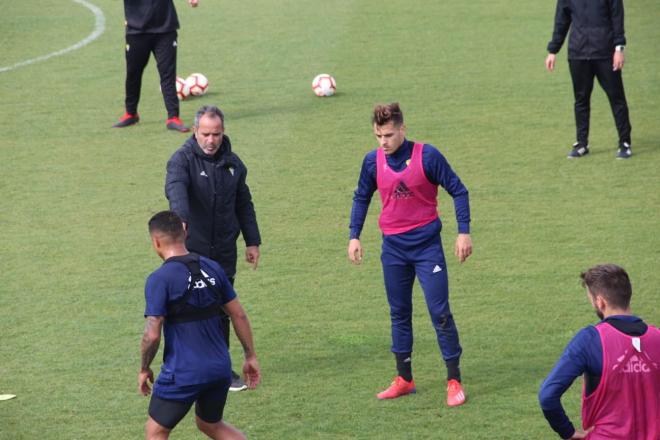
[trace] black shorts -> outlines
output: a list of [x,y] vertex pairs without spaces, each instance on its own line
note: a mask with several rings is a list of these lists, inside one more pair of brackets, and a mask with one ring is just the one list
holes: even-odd
[[201,385],[196,385],[199,389],[194,399],[182,401],[165,399],[152,395],[148,412],[149,416],[162,426],[171,430],[183,419],[190,409],[193,403],[195,403],[195,412],[198,417],[205,422],[210,423],[216,423],[222,420],[224,408],[226,401],[229,387],[231,380]]

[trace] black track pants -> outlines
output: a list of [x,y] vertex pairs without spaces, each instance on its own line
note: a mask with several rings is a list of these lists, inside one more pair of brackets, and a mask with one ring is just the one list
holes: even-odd
[[619,137],[619,142],[631,143],[631,127],[629,119],[629,113],[624,90],[621,71],[612,71],[612,60],[608,59],[600,60],[568,60],[573,84],[575,100],[575,114],[577,137],[577,141],[588,145],[590,113],[590,99],[595,76],[608,97],[614,118]]
[[125,85],[126,93],[125,105],[127,113],[136,114],[140,95],[142,76],[143,72],[149,60],[150,54],[153,53],[157,63],[157,67],[160,77],[161,89],[169,118],[179,116],[179,105],[175,84],[176,78],[177,32],[155,34],[126,34],[126,81]]

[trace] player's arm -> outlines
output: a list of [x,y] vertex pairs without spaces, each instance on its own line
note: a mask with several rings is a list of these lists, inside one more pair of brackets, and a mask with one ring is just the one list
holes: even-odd
[[193,8],[198,6],[199,2],[199,0],[188,0],[189,3]]
[[178,150],[170,159],[167,164],[166,170],[165,193],[170,205],[170,209],[176,213],[187,223],[189,220],[190,208],[188,190],[190,183],[188,164],[184,153]]
[[161,337],[162,324],[164,320],[164,316],[147,316],[146,318],[144,331],[141,343],[141,367],[138,376],[138,388],[140,393],[146,396],[151,392],[148,382],[154,383],[153,371],[149,368],[158,351]]
[[236,334],[243,348],[244,354],[244,358],[243,371],[247,385],[251,389],[256,388],[260,381],[260,369],[254,347],[253,338],[250,324],[247,316],[242,306],[237,298],[235,298],[223,305],[224,312],[229,316]]
[[545,61],[546,68],[550,71],[554,70],[556,56],[563,44],[571,24],[571,16],[569,7],[566,0],[558,0],[557,3],[555,15],[555,20],[552,38],[547,47],[548,54]]
[[358,181],[358,185],[354,193],[350,219],[350,232],[348,250],[348,258],[355,264],[360,264],[363,256],[363,251],[360,240],[360,236],[368,211],[373,194],[377,188],[376,175],[376,156],[374,151],[365,156]]
[[260,256],[259,245],[262,244],[251,193],[246,181],[247,175],[247,169],[242,162],[239,161],[240,170],[236,193],[236,202],[235,209],[241,231],[246,244],[245,257],[246,255],[246,261],[252,265],[255,270],[257,268]]
[[472,253],[472,243],[470,235],[470,213],[469,194],[467,189],[458,176],[453,170],[443,155],[437,149],[425,144],[422,157],[424,171],[426,176],[429,181],[444,188],[453,200],[458,228],[458,235],[455,244],[454,252],[460,263],[464,262]]
[[570,387],[575,379],[587,371],[589,363],[587,349],[594,344],[599,343],[596,330],[592,328],[585,328],[579,332],[569,343],[558,361],[542,384],[538,396],[540,405],[546,419],[554,431],[563,439],[580,438],[583,433],[576,429],[566,414],[561,403],[561,397]]

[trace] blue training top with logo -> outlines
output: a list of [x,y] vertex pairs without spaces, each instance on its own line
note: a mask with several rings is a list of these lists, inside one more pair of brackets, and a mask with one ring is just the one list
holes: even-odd
[[[220,316],[215,316],[211,318],[189,322],[169,323],[166,318],[163,331],[165,341],[164,346],[163,363],[156,385],[159,383],[183,386],[210,383],[231,377],[231,359],[221,329]],[[145,297],[146,301],[145,316],[167,316],[167,304],[181,298],[187,291],[192,276],[184,263],[177,261],[165,261],[163,265],[151,274],[147,279],[145,287]],[[236,298],[236,294],[222,268],[215,262],[200,255],[200,266],[202,273],[221,293],[220,303],[225,304]],[[197,307],[204,307],[215,304],[217,296],[203,281],[196,282],[188,303]],[[154,389],[154,394],[158,395],[158,385]]]

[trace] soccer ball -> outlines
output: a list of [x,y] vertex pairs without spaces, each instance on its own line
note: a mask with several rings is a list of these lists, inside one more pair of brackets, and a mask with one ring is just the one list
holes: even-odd
[[190,88],[184,79],[180,77],[176,77],[176,90],[177,96],[179,100],[185,100],[190,94],[191,93]]
[[327,74],[318,74],[313,80],[312,84],[312,88],[315,94],[320,97],[326,97],[334,95],[336,91],[336,81],[331,75]]
[[209,84],[208,80],[206,76],[200,73],[194,73],[189,75],[185,82],[189,89],[191,94],[197,96],[204,95],[207,91]]

